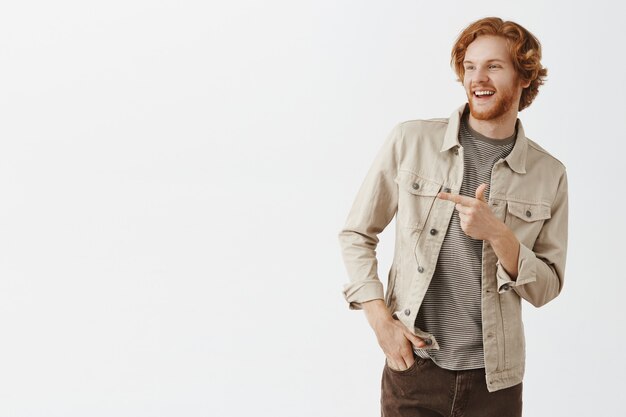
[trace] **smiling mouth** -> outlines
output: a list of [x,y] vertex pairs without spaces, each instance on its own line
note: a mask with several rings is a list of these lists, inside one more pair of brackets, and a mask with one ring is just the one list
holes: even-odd
[[491,96],[495,95],[495,91],[487,90],[477,90],[473,92],[474,97],[483,99],[491,97]]

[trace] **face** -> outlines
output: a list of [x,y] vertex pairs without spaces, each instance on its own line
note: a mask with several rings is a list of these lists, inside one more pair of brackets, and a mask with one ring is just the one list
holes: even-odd
[[477,38],[468,46],[463,63],[465,71],[463,82],[469,102],[471,115],[478,120],[495,120],[505,115],[517,112],[522,91],[530,83],[520,80],[511,60],[507,46],[507,42],[503,37],[483,35]]

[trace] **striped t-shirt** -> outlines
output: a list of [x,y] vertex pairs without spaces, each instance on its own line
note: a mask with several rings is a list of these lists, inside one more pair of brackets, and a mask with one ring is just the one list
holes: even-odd
[[[451,218],[441,249],[434,274],[417,316],[415,324],[418,328],[434,335],[440,345],[440,350],[426,350],[416,349],[416,354],[421,357],[429,357],[440,367],[452,370],[460,370],[484,368],[484,359],[482,333],[481,299],[482,259],[482,241],[471,238],[464,233],[461,227],[457,210],[455,209]],[[459,133],[459,141],[464,150],[464,174],[460,194],[474,198],[476,189],[482,182],[488,185],[484,193],[487,202],[489,197],[491,173],[493,166],[498,160],[507,156],[514,147],[517,125],[513,136],[501,140],[488,138],[473,130],[468,124],[468,114],[467,109],[462,118]]]

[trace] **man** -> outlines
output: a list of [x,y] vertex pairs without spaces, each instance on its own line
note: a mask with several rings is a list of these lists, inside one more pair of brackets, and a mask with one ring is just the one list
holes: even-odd
[[[517,113],[531,104],[548,72],[541,64],[541,46],[537,39],[519,24],[486,17],[471,24],[461,33],[453,48],[451,62],[466,91],[468,102],[446,119],[416,120],[398,124],[389,135],[362,184],[339,238],[350,281],[343,291],[351,309],[363,309],[386,357],[382,381],[381,407],[384,416],[521,416],[525,354],[521,307],[521,298],[538,307],[557,297],[563,285],[567,240],[567,180],[565,166],[525,135]],[[396,215],[395,255],[389,273],[386,295],[377,274],[376,248],[379,234]]]

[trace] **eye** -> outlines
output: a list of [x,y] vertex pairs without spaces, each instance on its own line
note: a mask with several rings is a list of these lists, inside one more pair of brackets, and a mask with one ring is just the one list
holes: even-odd
[[500,65],[496,64],[492,64],[488,67],[491,69],[496,68],[500,68]]
[[474,66],[472,65],[467,65],[466,67],[465,65],[465,70],[467,71],[475,69],[474,68]]

